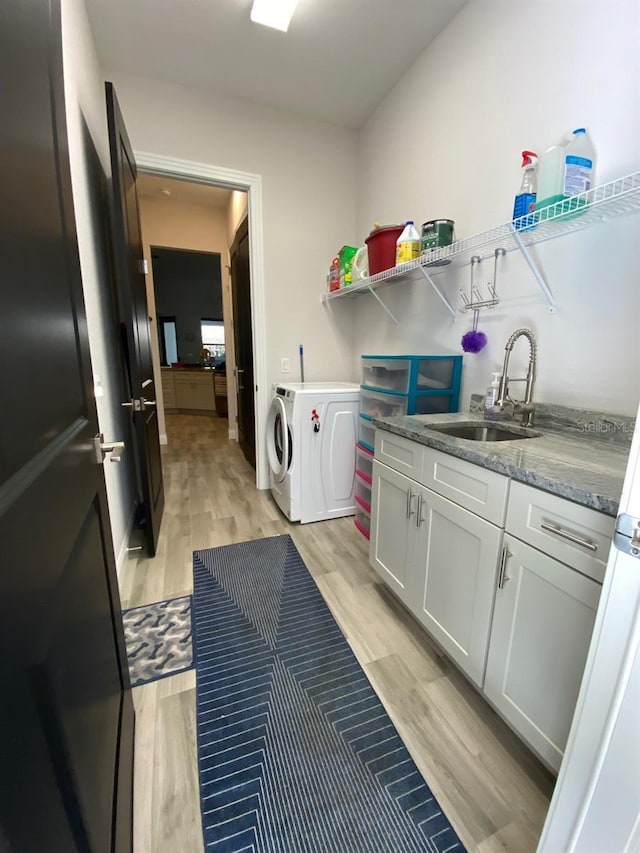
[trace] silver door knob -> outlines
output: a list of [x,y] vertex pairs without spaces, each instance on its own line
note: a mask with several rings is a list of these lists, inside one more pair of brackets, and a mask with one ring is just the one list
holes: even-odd
[[141,410],[143,411],[147,408],[151,408],[156,407],[156,401],[154,400],[148,400],[142,396],[141,401]]

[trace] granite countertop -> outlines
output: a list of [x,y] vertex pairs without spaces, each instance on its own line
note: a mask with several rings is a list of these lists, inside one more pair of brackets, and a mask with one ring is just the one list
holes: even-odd
[[[493,422],[484,420],[477,412],[449,414],[423,415],[372,419],[375,426],[484,467],[514,479],[615,517],[618,509],[634,425],[633,418],[559,407],[537,407],[535,427],[536,437],[513,441],[484,442],[462,439],[433,431],[430,427],[449,423],[472,422],[481,426],[491,426]],[[517,431],[519,422],[514,421],[509,427]]]

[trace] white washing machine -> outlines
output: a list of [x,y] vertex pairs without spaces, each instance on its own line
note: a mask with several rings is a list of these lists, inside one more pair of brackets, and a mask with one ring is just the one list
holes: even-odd
[[310,522],[354,514],[355,449],[359,408],[359,385],[348,383],[307,382],[303,383],[282,383],[274,386],[274,393],[267,421],[267,454],[269,462],[271,491],[279,507],[291,521]]

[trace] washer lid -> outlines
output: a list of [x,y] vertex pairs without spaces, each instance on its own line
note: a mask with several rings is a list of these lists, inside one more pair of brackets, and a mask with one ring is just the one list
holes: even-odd
[[275,396],[272,400],[268,415],[266,428],[267,448],[267,454],[269,465],[275,481],[279,483],[283,481],[287,472],[291,460],[290,433],[284,402],[281,397]]

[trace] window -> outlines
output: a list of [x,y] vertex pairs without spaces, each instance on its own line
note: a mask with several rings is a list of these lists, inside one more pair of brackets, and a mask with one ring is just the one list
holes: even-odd
[[160,339],[160,352],[161,364],[164,366],[169,366],[179,361],[177,346],[177,342],[176,321],[175,317],[159,317]]
[[218,360],[225,357],[225,342],[224,325],[223,321],[201,319],[201,325],[202,347],[209,350],[209,356]]

